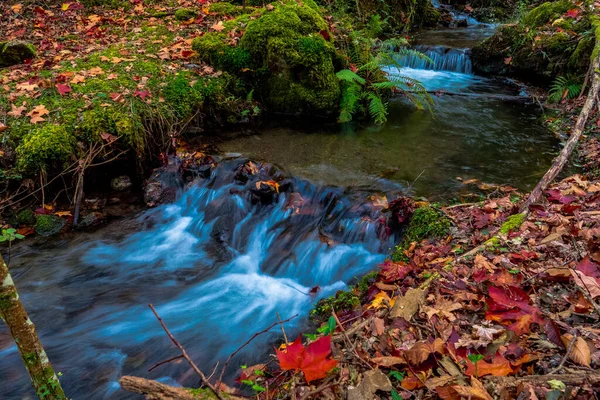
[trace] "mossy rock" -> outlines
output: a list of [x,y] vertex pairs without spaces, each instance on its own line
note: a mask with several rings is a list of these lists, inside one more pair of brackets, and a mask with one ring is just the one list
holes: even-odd
[[264,9],[254,10],[252,15],[245,14],[226,22],[226,32],[237,27],[245,31],[237,47],[231,45],[226,33],[220,32],[212,32],[194,40],[193,47],[203,60],[222,70],[244,76],[249,85],[255,89],[255,94],[271,111],[297,114],[304,113],[330,113],[336,111],[340,93],[339,82],[335,75],[334,60],[337,55],[329,34],[327,24],[321,15],[318,6],[311,0],[307,0],[300,5],[293,1],[282,4],[274,2],[271,10]]
[[60,232],[65,225],[65,220],[57,216],[53,215],[48,215],[42,214],[37,217],[37,221],[35,225],[35,231],[38,235],[46,237],[54,235]]
[[17,215],[17,221],[19,225],[32,226],[36,223],[36,218],[35,213],[31,210],[21,210]]
[[177,20],[182,21],[186,21],[197,17],[197,12],[194,10],[185,8],[181,8],[176,11],[174,15]]
[[587,71],[594,46],[591,33],[592,27],[589,16],[585,15],[579,19],[564,17],[564,13],[575,7],[571,2],[565,0],[540,5],[524,15],[520,23],[504,26],[498,29],[494,35],[481,43],[472,50],[473,69],[477,72],[486,74],[515,76],[530,83],[547,86],[558,76],[568,75],[583,76]]
[[430,206],[416,208],[405,231],[401,243],[395,249],[391,257],[393,261],[407,261],[404,252],[413,242],[420,242],[425,239],[440,238],[447,235],[452,225],[451,220],[440,210]]
[[222,16],[235,16],[244,14],[248,14],[252,10],[251,8],[237,5],[227,2],[217,2],[209,5],[209,12]]
[[58,164],[64,164],[76,152],[76,141],[74,136],[62,125],[58,125],[48,124],[32,131],[24,137],[21,143],[16,150],[18,159],[17,163],[17,167],[20,171],[27,172],[42,170],[47,170],[52,166]]
[[523,24],[531,28],[537,28],[560,17],[570,9],[575,8],[574,4],[567,0],[561,0],[563,1],[551,2],[547,2],[542,4],[528,12],[523,18]]
[[23,63],[26,60],[35,58],[36,54],[35,47],[31,44],[24,41],[11,41],[9,42],[0,42],[0,67],[6,67]]

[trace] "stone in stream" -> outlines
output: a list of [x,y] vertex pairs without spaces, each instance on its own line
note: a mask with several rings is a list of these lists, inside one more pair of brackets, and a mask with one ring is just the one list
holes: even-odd
[[16,40],[18,41],[0,42],[0,67],[7,67],[23,63],[25,60],[34,58],[36,54],[35,47],[28,42]]
[[35,232],[39,235],[44,237],[48,237],[56,234],[61,231],[65,224],[65,220],[59,217],[54,215],[50,215],[42,214],[37,217],[37,221],[35,225]]
[[176,158],[170,158],[166,166],[155,169],[150,177],[146,181],[144,189],[144,201],[148,207],[153,207],[165,203],[173,202],[176,198],[177,192],[183,188],[181,163]]

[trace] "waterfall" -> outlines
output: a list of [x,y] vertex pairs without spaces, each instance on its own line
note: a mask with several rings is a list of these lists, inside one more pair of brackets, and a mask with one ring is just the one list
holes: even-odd
[[431,61],[413,55],[397,57],[399,64],[404,67],[416,69],[422,69],[440,71],[448,71],[468,74],[472,74],[472,64],[470,54],[470,49],[457,49],[444,46],[430,46],[418,45],[414,49],[426,55]]

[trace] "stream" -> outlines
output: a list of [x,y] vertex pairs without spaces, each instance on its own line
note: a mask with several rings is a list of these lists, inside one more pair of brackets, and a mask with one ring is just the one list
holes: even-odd
[[[209,374],[217,361],[221,361],[254,334],[276,321],[278,312],[283,320],[297,314],[301,315],[285,326],[291,339],[306,329],[308,312],[318,299],[335,293],[382,262],[397,238],[386,234],[380,223],[382,210],[368,197],[385,194],[389,200],[402,193],[448,200],[466,190],[457,177],[491,183],[507,183],[525,190],[531,187],[548,168],[559,144],[538,122],[538,110],[532,106],[480,97],[435,96],[435,114],[417,111],[401,99],[391,100],[388,123],[383,126],[351,124],[340,126],[311,121],[291,125],[285,121],[263,126],[259,132],[231,132],[215,139],[220,151],[243,155],[220,162],[210,177],[193,183],[176,201],[113,223],[92,233],[67,234],[41,244],[30,240],[12,249],[11,270],[23,302],[40,333],[41,339],[70,399],[111,399],[138,398],[119,389],[118,380],[121,375],[137,375],[171,384],[198,385],[198,379],[181,360],[147,371],[152,365],[179,354],[146,305],[153,303],[169,328],[203,370]],[[519,94],[520,88],[471,74],[468,46],[493,32],[493,26],[452,29],[452,36],[443,30],[417,37],[417,46],[435,61],[433,67],[408,58],[401,61],[405,67],[399,72],[421,80],[428,90],[478,94]],[[235,177],[246,158],[281,165],[289,188],[269,203],[254,202],[246,195],[255,181],[241,182]],[[24,368],[4,325],[0,325],[0,397],[8,399],[35,399]],[[280,331],[276,329],[260,337],[231,362],[232,368],[259,361],[280,339]]]

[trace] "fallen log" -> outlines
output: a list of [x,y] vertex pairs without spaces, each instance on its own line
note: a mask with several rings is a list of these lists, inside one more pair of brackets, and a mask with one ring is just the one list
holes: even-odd
[[186,400],[209,399],[215,399],[214,395],[211,397],[206,396],[202,397],[198,396],[183,388],[170,386],[156,381],[132,376],[123,376],[119,381],[122,388],[127,391],[144,395],[146,399],[153,400]]
[[598,96],[600,89],[600,54],[598,54],[593,61],[591,68],[593,76],[593,80],[583,107],[579,115],[570,137],[558,156],[554,161],[552,165],[530,194],[521,208],[521,213],[527,213],[530,205],[539,202],[542,197],[543,193],[551,182],[555,179],[562,170],[576,146],[584,130],[590,113],[593,108]]
[[580,386],[587,383],[593,386],[600,386],[600,374],[596,373],[590,374],[586,373],[580,374],[562,374],[540,375],[531,375],[519,377],[499,377],[491,376],[485,378],[486,382],[493,384],[499,389],[502,388],[516,388],[521,384],[525,383],[536,384],[545,384],[549,381],[554,380],[563,382],[566,386]]

